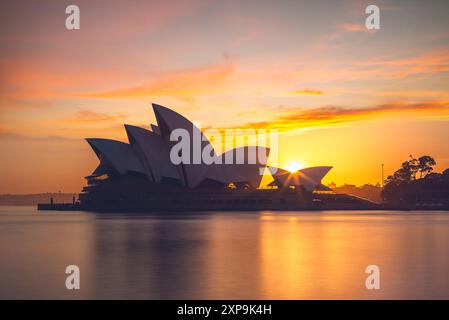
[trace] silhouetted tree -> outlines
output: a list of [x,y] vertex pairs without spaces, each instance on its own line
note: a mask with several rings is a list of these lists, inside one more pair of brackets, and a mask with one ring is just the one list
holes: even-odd
[[[412,205],[449,205],[449,168],[445,170],[441,174],[432,172],[433,168],[436,164],[435,160],[429,156],[423,156],[417,159],[411,156],[409,160],[402,163],[401,167],[392,175],[387,178],[385,185],[381,193],[382,200],[386,203],[400,203]],[[416,177],[419,173],[419,178]]]
[[447,169],[446,169],[443,171],[442,175],[445,179],[449,179],[449,168]]
[[423,178],[429,173],[433,170],[433,166],[437,165],[436,164],[435,160],[432,157],[428,156],[423,156],[418,159],[418,169],[420,173],[420,178]]

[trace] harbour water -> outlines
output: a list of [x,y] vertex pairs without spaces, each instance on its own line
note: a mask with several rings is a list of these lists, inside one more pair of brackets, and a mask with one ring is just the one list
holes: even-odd
[[[33,207],[4,207],[0,208],[0,298],[73,299],[95,298],[108,299],[124,298],[147,299],[449,299],[449,212],[330,211],[316,212],[243,212],[161,213],[141,214],[100,214],[81,212],[38,211]],[[76,265],[80,267],[81,290],[67,290],[65,268],[69,265]],[[366,276],[365,270],[368,265],[377,265],[380,269],[380,290],[368,290],[365,285]]]

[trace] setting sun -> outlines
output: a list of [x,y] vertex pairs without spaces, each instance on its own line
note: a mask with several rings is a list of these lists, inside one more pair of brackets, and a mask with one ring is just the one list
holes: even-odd
[[302,163],[300,163],[295,161],[291,161],[285,168],[285,169],[291,172],[295,172],[305,167],[304,166]]

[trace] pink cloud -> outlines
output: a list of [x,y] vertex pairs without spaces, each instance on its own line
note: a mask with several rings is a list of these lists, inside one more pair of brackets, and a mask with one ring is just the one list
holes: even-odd
[[233,72],[235,65],[228,60],[221,64],[205,67],[190,69],[167,74],[145,84],[119,89],[108,91],[85,94],[81,96],[104,98],[122,98],[152,96],[164,96],[168,95],[175,96],[189,96],[208,93],[214,93],[219,92],[221,87],[224,83],[229,75]]

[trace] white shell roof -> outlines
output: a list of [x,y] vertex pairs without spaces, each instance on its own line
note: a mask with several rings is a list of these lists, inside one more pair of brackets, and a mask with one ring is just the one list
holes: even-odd
[[179,179],[180,181],[181,177],[176,166],[171,163],[169,156],[169,150],[164,140],[160,135],[140,127],[129,125],[125,125],[125,129],[127,133],[130,143],[135,149],[136,154],[144,165],[145,171],[150,180],[159,183],[163,177]]
[[[158,183],[165,177],[179,180],[188,187],[195,187],[208,178],[223,183],[247,183],[256,189],[260,184],[269,154],[269,148],[256,146],[247,146],[228,150],[218,157],[209,141],[193,123],[178,113],[157,104],[152,104],[158,125],[151,125],[152,131],[137,126],[125,125],[125,129],[129,140],[129,144],[118,141],[106,139],[96,139],[92,138],[86,139],[93,149],[100,160],[100,168],[111,166],[117,170],[121,175],[133,171],[145,174],[149,180]],[[172,131],[179,128],[185,129],[192,138],[195,134],[201,141],[201,150],[208,146],[212,151],[212,155],[221,160],[222,164],[186,164],[174,165],[170,159],[170,149],[176,142],[170,141],[169,137]],[[285,186],[293,185],[302,186],[307,190],[313,190],[320,185],[322,179],[332,167],[326,166],[301,169],[294,173],[279,168],[267,167],[278,185]],[[193,151],[193,141],[190,141],[191,151]],[[189,152],[193,163],[193,152]]]
[[277,183],[282,186],[303,186],[306,190],[311,191],[315,189],[320,185],[323,178],[332,168],[331,166],[316,166],[302,169],[292,173],[288,171],[278,168],[268,167],[270,172]]
[[[246,146],[229,150],[221,155],[222,162],[223,164],[216,166],[222,169],[224,178],[226,183],[237,182],[248,182],[253,188],[257,188],[260,184],[263,174],[265,166],[270,150],[271,149],[264,147]],[[230,159],[232,164],[226,164],[226,159]],[[240,154],[241,156],[240,161],[235,161]]]
[[141,163],[129,144],[114,140],[106,139],[88,138],[87,141],[93,149],[101,162],[106,163],[111,166],[115,169],[121,174],[125,174],[129,171],[144,173],[144,169]]
[[[153,108],[161,135],[166,139],[167,144],[171,146],[176,143],[169,140],[169,137],[172,131],[176,129],[183,129],[187,131],[191,137],[190,142],[190,164],[181,164],[184,184],[192,188],[197,186],[207,178],[207,174],[211,170],[210,166],[202,164],[195,164],[193,148],[193,141],[195,136],[201,138],[201,152],[206,146],[210,146],[210,143],[206,136],[190,121],[178,113],[165,107],[156,104],[152,104]],[[216,154],[214,150],[212,154]]]

